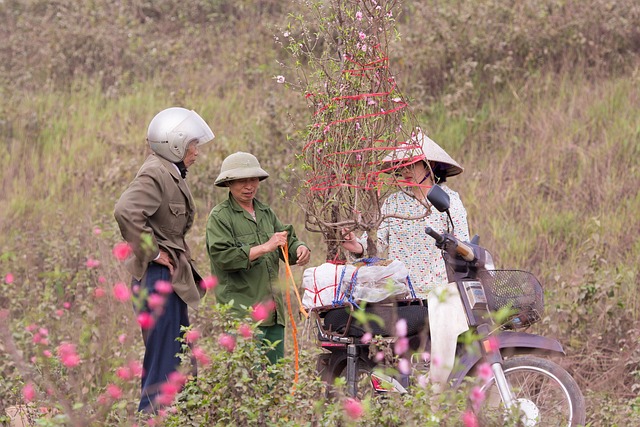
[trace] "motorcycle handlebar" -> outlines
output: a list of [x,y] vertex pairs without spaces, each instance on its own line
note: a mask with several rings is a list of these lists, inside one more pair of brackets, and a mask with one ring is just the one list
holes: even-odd
[[434,230],[430,227],[427,226],[425,229],[426,234],[427,234],[433,238],[437,243],[441,243],[444,242],[445,238],[440,234]]
[[[455,238],[456,237],[450,236],[456,245],[455,249],[457,254],[458,254],[465,260],[470,262],[475,259],[475,255],[473,249],[464,243]],[[443,243],[446,239],[444,236],[434,230],[430,227],[426,227],[425,232],[435,240],[439,244]]]

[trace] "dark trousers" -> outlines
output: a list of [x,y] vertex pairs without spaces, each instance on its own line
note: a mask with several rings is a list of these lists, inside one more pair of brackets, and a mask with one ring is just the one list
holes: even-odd
[[[181,351],[181,343],[175,339],[182,336],[181,326],[189,326],[188,309],[187,304],[174,292],[166,296],[166,301],[161,314],[154,313],[155,322],[153,328],[146,330],[142,330],[143,339],[145,344],[145,353],[143,363],[143,371],[141,385],[141,398],[138,410],[143,411],[156,412],[157,408],[154,402],[155,396],[159,393],[161,385],[167,381],[168,376],[178,368],[180,361],[178,355]],[[150,263],[143,283],[133,279],[132,286],[138,285],[140,295],[145,288],[147,296],[156,293],[155,284],[157,280],[172,281],[167,267],[154,263]],[[152,313],[145,302],[141,310]]]
[[263,343],[274,343],[278,341],[280,342],[273,348],[265,353],[271,364],[275,364],[279,359],[283,358],[285,354],[284,343],[284,326],[278,324],[271,326],[260,326],[258,337]]

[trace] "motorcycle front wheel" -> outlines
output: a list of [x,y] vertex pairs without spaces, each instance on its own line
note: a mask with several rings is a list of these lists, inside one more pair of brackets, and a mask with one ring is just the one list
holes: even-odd
[[[536,357],[524,356],[508,359],[504,362],[503,369],[512,394],[518,419],[525,427],[542,426],[580,426],[585,424],[586,414],[584,398],[576,382],[567,371],[553,361]],[[494,422],[504,415],[504,407],[494,377],[482,388],[485,397],[483,403],[477,411],[480,418],[488,422]]]

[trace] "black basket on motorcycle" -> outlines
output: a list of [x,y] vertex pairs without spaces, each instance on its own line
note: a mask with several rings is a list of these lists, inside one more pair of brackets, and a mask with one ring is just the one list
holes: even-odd
[[509,329],[518,329],[525,328],[539,321],[544,311],[544,296],[541,284],[534,275],[528,272],[519,270],[488,270],[479,275],[486,295],[489,311],[497,311],[506,307],[510,310],[510,314],[502,326]]
[[[363,307],[359,307],[347,302],[337,306],[330,306],[318,307],[311,309],[311,313],[317,316],[317,324],[321,334],[333,337],[341,337],[360,338],[368,331],[375,335],[386,337],[393,336],[395,332],[395,325],[398,319],[405,319],[407,326],[407,336],[418,334],[428,326],[428,315],[427,308],[422,299],[401,299],[393,302],[379,303],[370,303]],[[379,322],[369,318],[365,326],[353,315],[356,310],[362,310],[369,315],[374,315]]]

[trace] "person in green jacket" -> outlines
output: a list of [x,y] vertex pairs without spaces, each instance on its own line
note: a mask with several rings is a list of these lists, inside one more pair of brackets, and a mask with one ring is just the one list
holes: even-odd
[[263,341],[274,342],[279,341],[275,349],[267,353],[270,362],[274,363],[284,356],[284,330],[287,318],[282,290],[278,283],[279,277],[279,260],[284,259],[280,247],[287,247],[290,265],[305,265],[310,259],[310,251],[306,244],[298,239],[292,226],[282,223],[270,207],[255,198],[260,182],[270,176],[262,169],[256,157],[247,152],[237,152],[226,157],[214,185],[229,188],[228,199],[215,206],[209,214],[206,230],[206,244],[212,272],[218,279],[215,295],[219,303],[226,304],[233,300],[234,311],[240,315],[245,315],[257,304],[276,305],[260,326]]

